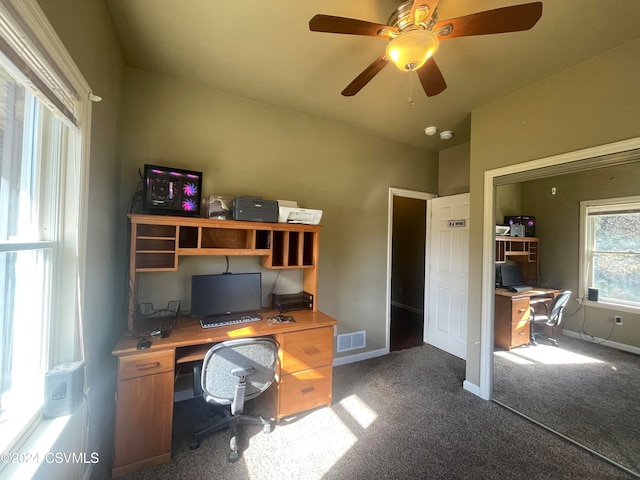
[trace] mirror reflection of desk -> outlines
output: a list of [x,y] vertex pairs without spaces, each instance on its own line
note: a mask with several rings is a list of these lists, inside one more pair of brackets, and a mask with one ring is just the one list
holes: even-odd
[[[495,346],[508,350],[519,346],[528,344],[530,340],[530,327],[529,323],[530,311],[530,306],[535,303],[544,302],[551,302],[560,291],[556,289],[542,288],[535,287],[531,290],[520,292],[513,292],[503,288],[496,289],[495,293],[494,316],[494,342]],[[554,331],[543,332],[550,335],[555,336],[561,333],[561,326],[553,327]]]

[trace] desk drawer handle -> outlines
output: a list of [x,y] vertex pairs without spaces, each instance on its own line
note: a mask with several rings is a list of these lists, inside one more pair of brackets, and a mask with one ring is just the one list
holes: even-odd
[[313,346],[312,347],[306,348],[303,350],[305,354],[310,355],[308,356],[314,355],[319,353],[319,351],[317,347]]
[[316,389],[313,387],[306,387],[301,390],[302,393],[305,394],[311,393]]
[[528,309],[522,308],[521,308],[517,311],[520,312],[524,312]]
[[158,361],[149,363],[143,364],[136,364],[135,367],[138,370],[145,370],[155,368],[160,366],[160,362],[156,362]]

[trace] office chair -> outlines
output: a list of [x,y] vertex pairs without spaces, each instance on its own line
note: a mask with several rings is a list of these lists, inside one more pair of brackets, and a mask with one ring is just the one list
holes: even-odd
[[190,449],[199,448],[201,439],[210,434],[226,428],[230,429],[230,445],[229,462],[235,462],[238,458],[237,425],[242,424],[257,424],[263,426],[263,432],[269,433],[273,430],[274,420],[255,416],[242,415],[245,401],[253,399],[266,390],[274,380],[278,359],[278,343],[270,338],[250,338],[225,341],[215,345],[207,352],[202,365],[201,382],[202,394],[205,400],[213,406],[216,414],[220,416],[215,422],[197,430],[193,436]]
[[[530,308],[530,344],[536,346],[537,344],[536,337],[542,337],[548,339],[556,346],[558,346],[558,342],[555,338],[549,337],[540,333],[534,333],[534,324],[543,324],[552,328],[561,324],[562,318],[563,310],[571,296],[571,291],[566,290],[560,293],[554,298],[550,305],[542,302],[534,304]],[[541,303],[545,308],[545,313],[539,313],[535,311],[534,305],[540,305]]]

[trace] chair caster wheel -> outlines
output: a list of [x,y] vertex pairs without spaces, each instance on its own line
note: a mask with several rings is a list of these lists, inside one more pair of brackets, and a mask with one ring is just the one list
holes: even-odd
[[195,439],[193,440],[192,440],[189,446],[190,450],[194,450],[199,448],[200,444],[200,440]]
[[264,425],[263,428],[263,433],[271,433],[275,427],[274,421],[272,419],[269,423]]
[[238,452],[231,451],[228,458],[229,459],[229,463],[235,463],[238,459],[239,457]]

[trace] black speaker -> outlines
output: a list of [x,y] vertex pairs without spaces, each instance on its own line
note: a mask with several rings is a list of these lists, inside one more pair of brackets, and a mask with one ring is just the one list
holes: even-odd
[[596,288],[588,288],[588,300],[597,302],[598,300],[599,294],[599,290]]

